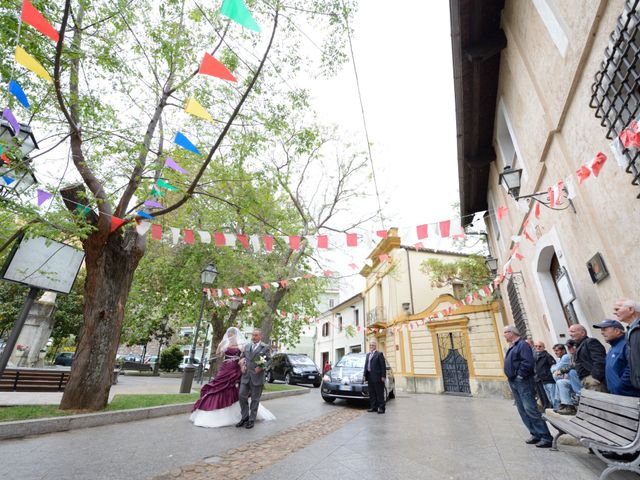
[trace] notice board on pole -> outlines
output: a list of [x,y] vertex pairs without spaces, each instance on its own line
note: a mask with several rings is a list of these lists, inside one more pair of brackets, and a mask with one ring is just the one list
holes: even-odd
[[0,273],[0,279],[14,282],[41,289],[63,294],[69,294],[84,259],[84,252],[78,248],[43,237],[22,238],[14,247]]

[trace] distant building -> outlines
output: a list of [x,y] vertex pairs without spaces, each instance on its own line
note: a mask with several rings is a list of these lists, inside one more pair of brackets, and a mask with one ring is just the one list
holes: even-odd
[[333,365],[347,353],[364,351],[364,312],[365,314],[363,294],[359,293],[322,313],[317,322],[317,332],[315,362],[319,367],[323,367],[327,361]]
[[432,257],[447,262],[466,258],[465,254],[402,246],[396,228],[388,230],[388,237],[380,242],[368,257],[372,264],[359,272],[367,279],[363,294],[368,339],[375,339],[393,370],[398,388],[411,392],[452,393],[475,395],[502,396],[504,391],[503,360],[503,347],[499,330],[503,325],[498,302],[491,300],[477,300],[456,310],[453,314],[418,325],[418,322],[458,303],[463,293],[457,286],[433,287],[429,275],[420,270],[421,263]]

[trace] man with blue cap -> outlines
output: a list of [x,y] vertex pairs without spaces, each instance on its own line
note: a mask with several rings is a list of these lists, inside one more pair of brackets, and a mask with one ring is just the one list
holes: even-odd
[[611,346],[605,360],[605,378],[608,392],[612,394],[635,397],[640,397],[640,389],[635,388],[631,382],[631,371],[629,363],[629,348],[625,338],[625,330],[623,324],[616,320],[607,319],[597,324],[592,327],[601,329],[602,336]]

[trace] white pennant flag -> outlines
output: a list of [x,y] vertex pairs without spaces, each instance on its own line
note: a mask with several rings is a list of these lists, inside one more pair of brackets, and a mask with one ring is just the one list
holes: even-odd
[[235,234],[232,234],[224,233],[225,241],[225,246],[232,247],[236,245],[237,238]]
[[211,236],[208,232],[204,231],[198,231],[198,233],[200,237],[202,243],[206,244],[210,244],[211,242]]
[[571,200],[572,199],[576,197],[577,193],[575,186],[571,177],[571,175],[564,180],[565,187],[567,191],[567,198]]
[[257,292],[261,291],[261,286],[257,285],[253,285],[248,287],[251,292]]
[[624,169],[628,166],[628,161],[623,152],[623,146],[621,141],[619,137],[616,137],[609,145],[612,152],[617,163],[620,168]]
[[257,235],[251,235],[250,237],[250,241],[252,248],[254,252],[259,252],[261,249],[260,241],[260,237]]
[[143,221],[142,221],[136,225],[136,230],[139,235],[144,236],[148,231],[151,227],[151,222]]
[[172,242],[175,246],[179,241],[180,235],[180,229],[174,227],[170,227],[170,228],[172,235]]

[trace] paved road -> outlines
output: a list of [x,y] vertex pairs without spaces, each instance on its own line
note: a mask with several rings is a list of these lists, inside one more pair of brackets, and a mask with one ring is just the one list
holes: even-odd
[[[537,480],[596,479],[604,465],[582,447],[562,445],[559,453],[523,444],[527,436],[511,401],[455,397],[440,395],[402,395],[389,403],[386,415],[365,413],[324,437],[319,433],[316,440],[253,476],[252,480],[275,480],[286,479],[313,480],[330,478],[351,479],[492,479]],[[323,417],[330,422],[335,412],[345,408],[356,408],[339,401],[330,406],[320,399],[318,390],[313,389],[309,394],[272,400],[264,404],[278,416],[276,421],[257,425],[253,430],[229,428],[203,429],[193,427],[183,415],[11,441],[0,442],[0,463],[2,471],[17,472],[13,477],[20,480],[73,479],[146,479],[240,447],[247,442],[255,442],[307,421]],[[638,478],[627,473],[610,476],[611,480],[623,480]]]

